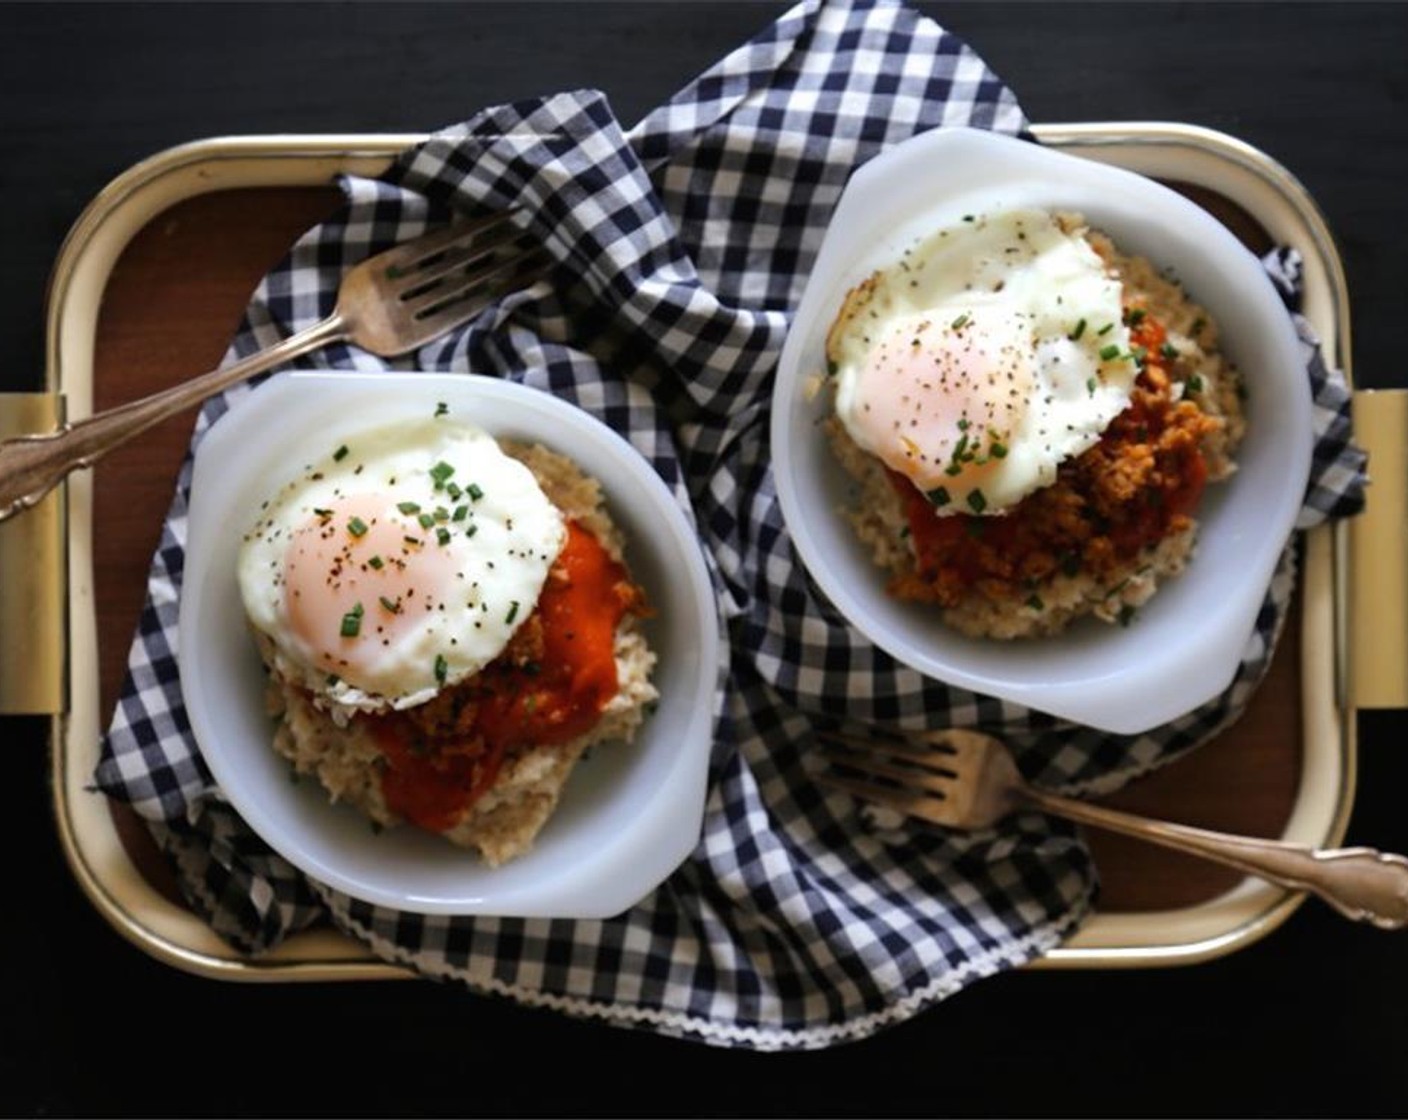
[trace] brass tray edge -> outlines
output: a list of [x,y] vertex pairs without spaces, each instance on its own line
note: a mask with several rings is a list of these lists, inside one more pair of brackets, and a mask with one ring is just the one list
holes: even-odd
[[1358,709],[1397,708],[1408,706],[1408,405],[1408,390],[1358,390],[1353,401],[1356,437],[1368,453],[1372,500],[1351,525],[1352,576],[1350,582],[1349,620],[1352,703]]
[[[67,706],[66,638],[67,632],[65,581],[67,558],[66,512],[63,492],[51,492],[32,508],[0,525],[0,690],[0,715],[59,715]],[[0,393],[0,439],[53,430],[63,421],[63,402],[55,393],[47,392]]]
[[[163,199],[160,209],[190,195],[237,186],[269,185],[268,176],[253,173],[273,161],[288,164],[278,181],[311,185],[327,178],[311,178],[302,162],[312,159],[338,165],[343,159],[383,164],[404,147],[424,138],[420,134],[399,136],[356,135],[217,138],[184,145],[136,165],[95,198],[61,252],[51,299],[50,374],[61,368],[52,308],[68,297],[64,282],[78,267],[90,237],[120,216],[129,220],[123,244],[141,225],[132,221],[144,195],[161,192],[162,180],[182,180],[181,192]],[[142,898],[138,907],[112,893],[90,862],[73,827],[75,773],[66,772],[75,726],[57,718],[51,730],[55,765],[55,807],[66,854],[88,896],[114,927],[146,952],[178,968],[206,976],[242,980],[382,979],[412,975],[371,956],[343,959],[341,951],[314,959],[293,959],[300,945],[328,945],[326,934],[305,934],[291,940],[285,958],[252,960],[225,955],[194,914],[178,933],[160,932],[132,911],[147,911],[154,898]],[[1216,914],[1223,905],[1236,906],[1241,917],[1230,929],[1189,941],[1117,946],[1088,944],[1105,915],[1095,915],[1073,939],[1033,966],[1040,968],[1142,967],[1191,963],[1220,956],[1261,938],[1293,912],[1302,896],[1270,888],[1249,902],[1241,887],[1201,908]],[[1189,126],[1156,122],[1112,125],[1042,125],[1033,130],[1042,141],[1059,146],[1111,145],[1131,142],[1195,144],[1221,156],[1230,150],[1245,167],[1252,149],[1228,136]],[[1341,752],[1350,767],[1339,775],[1335,837],[1341,836],[1352,792],[1353,734],[1341,737]],[[206,174],[212,161],[235,168],[228,175],[211,177]],[[70,510],[70,524],[91,514],[89,503]],[[1147,916],[1162,925],[1186,911]],[[359,173],[374,173],[374,166],[361,166]],[[1260,156],[1273,171],[1279,166]]]

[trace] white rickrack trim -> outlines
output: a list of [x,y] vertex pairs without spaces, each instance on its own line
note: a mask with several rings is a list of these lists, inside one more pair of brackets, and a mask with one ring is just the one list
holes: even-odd
[[762,1052],[820,1049],[839,1043],[858,1041],[909,1019],[977,980],[1029,962],[1060,944],[1072,930],[1087,918],[1092,910],[1093,887],[1065,913],[1002,948],[980,954],[883,1009],[840,1024],[795,1030],[735,1026],[686,1014],[618,1004],[604,1004],[578,997],[521,987],[490,977],[479,978],[432,955],[410,953],[352,918],[338,903],[336,892],[310,881],[315,891],[327,902],[338,927],[367,944],[379,957],[413,968],[421,975],[460,983],[475,992],[509,998],[527,1007],[540,1008],[623,1027],[651,1026],[679,1037],[695,1035],[705,1042],[723,1046],[746,1047]]

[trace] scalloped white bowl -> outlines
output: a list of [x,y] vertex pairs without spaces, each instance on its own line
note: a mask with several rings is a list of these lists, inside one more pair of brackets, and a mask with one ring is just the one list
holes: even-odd
[[[1303,499],[1313,444],[1310,386],[1291,319],[1258,261],[1219,221],[1184,197],[1142,176],[989,132],[945,128],[896,144],[855,173],[836,208],[784,346],[774,387],[771,438],[779,503],[798,554],[818,586],[855,628],[898,660],[930,677],[1106,731],[1135,734],[1173,719],[1217,696],[1230,684]],[[1201,527],[1196,554],[1183,574],[1164,583],[1127,628],[1082,620],[1058,636],[1009,642],[968,638],[942,625],[936,612],[894,600],[884,592],[885,580],[841,513],[850,485],[818,429],[828,395],[808,393],[809,382],[824,371],[824,337],[847,291],[923,235],[971,214],[1025,206],[1077,210],[1128,251],[1172,272],[1220,323],[1223,352],[1241,368],[1248,389],[1247,430],[1235,476],[1207,491],[1199,513]]]
[[[229,802],[263,840],[313,879],[360,900],[415,913],[600,919],[621,912],[648,894],[682,862],[698,842],[702,826],[720,650],[717,602],[694,529],[657,473],[624,439],[580,409],[539,390],[480,376],[419,373],[292,372],[279,375],[252,391],[214,424],[196,451],[179,619],[179,669],[186,708],[200,751]],[[235,568],[240,536],[256,518],[258,505],[300,468],[304,447],[321,447],[368,426],[431,413],[439,401],[494,435],[537,441],[568,456],[602,483],[609,510],[627,536],[627,561],[657,612],[644,628],[659,658],[654,677],[661,699],[632,744],[602,744],[575,769],[559,805],[529,853],[498,868],[488,868],[475,855],[410,826],[374,833],[367,819],[350,806],[332,804],[316,780],[291,783],[289,764],[271,748],[272,728],[263,704],[264,672],[244,621]]]

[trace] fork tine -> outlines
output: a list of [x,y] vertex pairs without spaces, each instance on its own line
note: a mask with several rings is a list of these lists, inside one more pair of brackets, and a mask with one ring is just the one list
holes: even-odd
[[398,297],[403,300],[411,299],[421,290],[448,276],[493,259],[497,255],[525,255],[538,245],[537,241],[515,226],[503,225],[483,235],[463,232],[436,251],[422,256],[418,263],[398,273],[397,279],[403,281]]
[[959,774],[948,765],[954,751],[941,739],[932,741],[932,748],[906,741],[879,738],[864,739],[842,733],[828,732],[818,735],[828,770],[817,776],[818,783],[845,792],[860,799],[936,825],[959,827],[970,801],[958,784]]
[[927,739],[924,746],[907,740],[881,737],[866,738],[835,731],[817,732],[817,738],[824,743],[836,743],[854,751],[865,752],[882,752],[897,758],[914,761],[930,759],[937,754],[954,755],[959,753],[952,744],[942,737]]
[[496,280],[513,278],[515,273],[527,273],[540,267],[543,262],[552,262],[546,251],[528,241],[521,252],[494,260],[494,249],[482,253],[468,252],[458,261],[438,273],[438,279],[414,286],[399,297],[404,309],[413,319],[420,320],[429,313],[473,290],[489,287]]
[[477,277],[474,284],[466,285],[458,294],[444,295],[415,318],[416,329],[428,340],[454,328],[476,316],[501,295],[509,291],[523,289],[547,277],[557,263],[544,250],[527,261],[513,261],[514,266],[522,271],[508,276],[503,282],[492,285],[487,291]]
[[825,772],[815,777],[818,784],[850,795],[856,798],[894,810],[908,816],[913,816],[940,824],[948,823],[947,815],[941,815],[930,797],[899,788],[851,779],[829,772]]
[[[823,754],[829,765],[894,783],[945,798],[957,775],[954,771],[935,766],[930,759],[912,752],[882,751],[872,752],[824,750]],[[898,766],[886,759],[900,757],[906,763]]]
[[553,264],[545,251],[509,222],[509,211],[442,229],[362,262],[346,274],[339,289],[335,315],[329,321],[337,324],[351,343],[385,357],[406,354],[482,313],[494,300],[542,278]]
[[482,217],[454,223],[393,247],[380,254],[380,260],[394,275],[412,271],[458,242],[487,234],[509,223],[518,210],[514,208],[498,212]]
[[[822,735],[822,754],[830,766],[842,772],[832,777],[850,778],[852,794],[895,807],[895,797],[907,798],[901,810],[922,819],[949,827],[967,830],[991,827],[1015,810],[1032,803],[1032,793],[1024,781],[1011,752],[998,740],[982,732],[953,728],[924,734],[916,741],[887,737],[859,740],[846,736]],[[827,745],[840,742],[847,750]]]
[[431,330],[437,322],[445,322],[450,325],[480,311],[499,296],[511,290],[521,289],[546,277],[557,263],[545,250],[538,249],[526,257],[507,259],[466,277],[458,284],[448,282],[408,303],[407,308],[418,329]]

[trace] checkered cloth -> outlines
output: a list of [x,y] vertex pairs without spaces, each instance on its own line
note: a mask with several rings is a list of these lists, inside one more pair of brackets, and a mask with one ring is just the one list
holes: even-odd
[[[227,807],[198,755],[183,710],[173,649],[190,469],[183,470],[155,560],[129,672],[96,775],[99,788],[134,805],[173,860],[191,904],[231,943],[254,955],[314,922],[329,919],[383,957],[431,976],[579,1016],[725,1045],[762,1049],[813,1048],[865,1036],[912,1015],[979,978],[1020,964],[1055,946],[1089,911],[1097,886],[1088,852],[1070,827],[1031,813],[974,836],[882,827],[846,797],[819,792],[810,753],[818,727],[986,727],[1011,741],[1028,778],[1071,791],[1110,788],[1189,749],[1235,718],[1266,668],[1294,582],[1294,547],[1287,549],[1232,687],[1208,706],[1142,736],[1110,736],[925,679],[868,644],[820,597],[796,562],[776,501],[767,438],[771,380],[785,333],[831,212],[851,172],[891,144],[927,129],[964,124],[1022,136],[1026,125],[1012,95],[967,47],[924,17],[889,3],[822,3],[806,0],[625,133],[600,94],[580,91],[491,109],[407,152],[381,180],[345,179],[346,208],[304,236],[256,293],[228,361],[265,347],[329,313],[344,269],[459,212],[520,205],[561,264],[550,287],[508,297],[477,321],[397,366],[494,373],[569,399],[623,433],[654,465],[699,527],[727,625],[731,657],[717,724],[704,833],[691,857],[661,888],[623,915],[603,921],[423,917],[376,908],[311,883],[266,848]],[[1349,443],[1347,392],[1298,318],[1318,408],[1316,466],[1301,525],[1354,512],[1362,500],[1363,460]],[[317,366],[378,370],[393,364],[335,345],[317,355]],[[208,403],[194,440],[246,391],[244,386]]]

